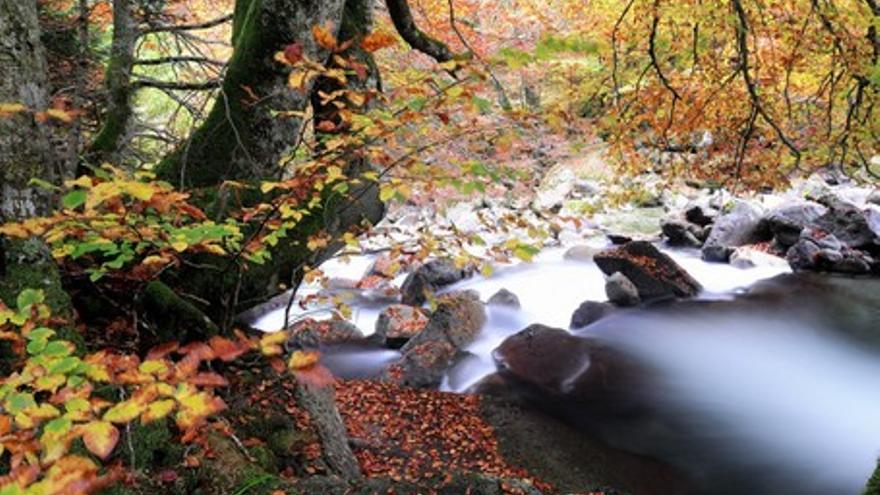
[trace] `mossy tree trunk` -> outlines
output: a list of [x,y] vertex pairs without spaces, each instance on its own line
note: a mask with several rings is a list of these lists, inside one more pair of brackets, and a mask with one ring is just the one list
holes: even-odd
[[217,99],[204,122],[181,147],[164,160],[157,168],[159,177],[181,187],[210,187],[230,179],[272,179],[282,175],[279,160],[294,144],[303,124],[300,118],[280,118],[276,112],[303,111],[308,107],[310,88],[300,91],[288,86],[289,69],[274,60],[273,56],[291,43],[300,43],[304,54],[313,60],[324,61],[329,57],[328,51],[318,46],[312,35],[312,26],[330,26],[334,33],[338,31],[343,15],[344,0],[236,0],[233,21],[233,40],[234,50]]
[[10,0],[0,0],[0,97],[0,103],[14,103],[26,105],[30,111],[0,118],[0,219],[17,219],[47,212],[49,199],[39,189],[29,186],[29,182],[33,177],[55,182],[60,174],[58,159],[51,146],[51,124],[38,122],[35,118],[35,112],[44,111],[48,105],[48,70],[44,48],[40,39],[37,4],[32,1]]

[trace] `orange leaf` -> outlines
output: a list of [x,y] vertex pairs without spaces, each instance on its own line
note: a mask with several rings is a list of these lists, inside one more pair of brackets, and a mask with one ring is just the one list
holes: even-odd
[[106,421],[94,421],[87,424],[82,427],[83,441],[87,449],[101,459],[106,459],[112,452],[119,440],[119,430],[110,423]]
[[334,35],[324,26],[317,25],[312,28],[313,36],[318,44],[324,48],[333,51],[337,50],[337,41]]
[[319,365],[314,365],[305,369],[294,369],[292,372],[296,378],[298,380],[308,386],[316,388],[321,388],[330,385],[334,383],[334,378],[331,372],[326,367]]
[[216,356],[218,358],[225,362],[233,361],[243,354],[250,350],[250,346],[246,342],[236,341],[223,337],[216,336],[211,338],[209,343],[211,348]]
[[187,381],[192,385],[204,387],[224,387],[229,385],[228,381],[222,376],[216,373],[210,372],[202,372],[190,377]]
[[396,38],[391,34],[383,32],[373,32],[366,36],[361,43],[361,47],[368,52],[374,52],[384,48],[392,46],[396,44]]

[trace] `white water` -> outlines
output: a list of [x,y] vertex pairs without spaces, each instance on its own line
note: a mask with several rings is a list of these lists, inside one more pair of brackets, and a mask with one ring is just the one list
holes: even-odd
[[[673,416],[681,432],[680,444],[697,443],[711,452],[712,476],[738,471],[750,473],[749,477],[763,477],[762,486],[802,487],[800,493],[859,494],[874,468],[880,449],[880,396],[877,385],[880,374],[880,356],[860,349],[837,334],[817,327],[790,314],[710,314],[706,312],[672,317],[648,313],[624,315],[610,326],[599,324],[589,333],[619,346],[659,372],[645,393],[649,401],[662,406]],[[705,462],[691,457],[688,462]]]

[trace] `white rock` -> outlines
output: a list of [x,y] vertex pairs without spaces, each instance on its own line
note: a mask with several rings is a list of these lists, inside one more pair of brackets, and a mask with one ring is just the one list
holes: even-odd
[[784,268],[789,266],[787,261],[783,258],[746,246],[735,249],[730,259],[730,265],[742,269],[758,267],[775,267]]

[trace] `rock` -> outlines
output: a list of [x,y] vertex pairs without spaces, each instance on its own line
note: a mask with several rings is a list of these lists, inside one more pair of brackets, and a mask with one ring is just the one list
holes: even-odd
[[612,244],[617,245],[623,245],[628,243],[633,242],[632,237],[626,235],[609,233],[606,237]]
[[358,280],[339,278],[332,278],[328,280],[324,288],[319,292],[319,296],[329,298],[334,297],[342,299],[350,303],[369,305],[397,303],[400,299],[400,291],[389,279],[379,275],[371,275]]
[[667,238],[667,242],[670,246],[679,247],[693,247],[698,248],[702,246],[702,242],[698,238],[702,233],[702,229],[698,226],[682,220],[674,219],[670,219],[664,221],[661,225],[662,234]]
[[532,203],[533,208],[539,211],[553,210],[555,208],[560,208],[565,200],[572,191],[577,178],[571,169],[564,167],[560,167],[549,172],[542,182],[538,189],[536,196]]
[[365,274],[363,278],[374,276],[381,276],[390,279],[392,279],[397,276],[401,268],[400,263],[394,260],[388,254],[382,254],[377,257]]
[[567,260],[583,262],[592,262],[595,254],[601,251],[600,249],[587,245],[577,245],[570,248],[564,253],[563,258]]
[[826,212],[827,208],[817,203],[808,201],[783,206],[772,211],[761,220],[761,228],[768,230],[778,244],[784,248],[788,248],[797,242],[803,229],[810,225]]
[[608,277],[605,284],[605,288],[606,294],[610,302],[618,306],[625,307],[638,305],[640,301],[639,291],[635,285],[625,276],[621,272],[616,272]]
[[874,190],[867,196],[866,201],[869,204],[880,206],[880,190]]
[[829,207],[827,212],[815,220],[813,227],[833,235],[845,245],[851,248],[867,248],[874,247],[880,239],[876,230],[880,230],[873,214],[864,212],[854,205],[829,195],[820,200]]
[[380,313],[376,323],[374,338],[381,344],[394,349],[398,349],[424,329],[429,320],[421,308],[400,304],[396,304],[388,307]]
[[443,287],[457,282],[469,277],[473,274],[473,268],[459,268],[449,259],[436,259],[427,262],[408,275],[401,287],[402,303],[412,305],[420,305],[427,301],[427,294],[432,293]]
[[656,299],[675,297],[691,297],[697,294],[701,289],[701,285],[668,256],[660,251],[649,242],[641,241],[633,241],[622,246],[603,251],[595,256],[595,261],[601,270],[607,275],[612,275],[616,272],[620,272],[633,283],[638,290],[639,297],[644,301]]
[[501,289],[490,297],[487,302],[488,305],[508,307],[515,309],[521,309],[521,304],[517,296],[513,293],[506,289]]
[[585,327],[607,316],[616,310],[615,306],[606,302],[589,301],[585,301],[575,310],[571,317],[570,328],[576,329]]
[[748,202],[736,199],[734,205],[730,212],[721,216],[716,220],[710,233],[703,246],[703,258],[708,261],[726,261],[732,253],[732,248],[767,240],[768,236],[759,229],[762,212],[755,206]]
[[291,337],[288,343],[297,348],[317,348],[323,345],[332,345],[359,341],[364,339],[363,333],[353,324],[345,320],[336,319],[319,321],[311,319],[305,319],[294,324],[291,328]]
[[422,331],[407,342],[401,349],[402,357],[386,370],[385,378],[401,385],[422,388],[439,386],[444,374],[461,353],[462,349],[473,341],[485,322],[485,310],[477,294],[470,292],[459,292],[440,297],[437,308]]
[[801,239],[787,251],[786,258],[793,270],[805,270],[826,271],[850,274],[863,274],[870,273],[876,262],[871,256],[862,251],[848,248],[832,234],[814,230],[805,230],[802,234]]
[[693,205],[685,211],[685,219],[689,222],[699,226],[704,227],[713,223],[717,214],[714,210],[706,209],[698,205]]
[[748,246],[744,246],[736,248],[730,258],[730,263],[733,267],[744,269],[758,267],[788,267],[789,265],[785,259]]

